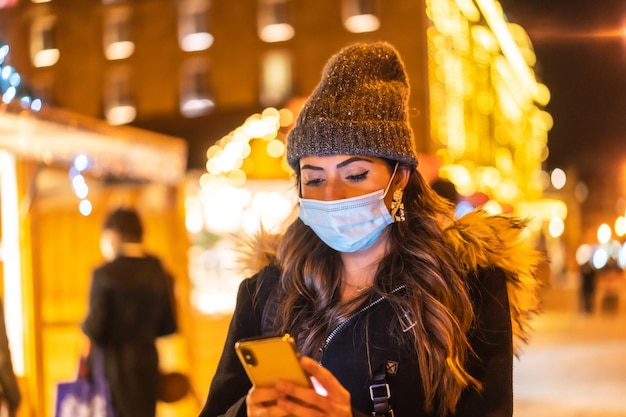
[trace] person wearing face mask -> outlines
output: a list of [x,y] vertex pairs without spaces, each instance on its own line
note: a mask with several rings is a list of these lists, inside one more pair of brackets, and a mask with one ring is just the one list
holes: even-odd
[[[287,161],[295,172],[299,195],[298,214],[280,234],[260,233],[253,247],[266,249],[248,262],[264,261],[266,265],[241,283],[224,348],[201,417],[230,416],[280,416],[511,417],[513,408],[512,371],[515,346],[526,336],[525,325],[536,305],[534,270],[541,256],[522,239],[524,220],[477,211],[455,220],[454,207],[430,188],[417,169],[418,161],[408,112],[409,84],[402,59],[395,48],[387,42],[349,45],[333,56],[325,66],[320,83],[307,100],[287,138]],[[271,388],[252,387],[232,348],[238,339],[291,333],[302,356],[301,365],[323,389],[302,388],[284,381]]]
[[173,295],[173,282],[158,258],[145,252],[142,241],[143,227],[138,213],[132,209],[121,208],[111,211],[106,217],[99,245],[106,262],[93,271],[90,291],[88,312],[81,328],[92,344],[103,350],[105,377],[109,385],[114,409],[119,417],[155,417],[159,376],[158,354],[155,343],[158,337],[172,334],[178,330]]

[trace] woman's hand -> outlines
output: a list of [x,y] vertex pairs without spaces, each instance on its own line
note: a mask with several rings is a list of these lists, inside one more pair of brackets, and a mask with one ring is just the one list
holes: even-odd
[[339,417],[352,417],[350,394],[329,371],[321,366],[314,360],[308,357],[303,357],[299,360],[303,368],[312,378],[317,386],[316,388],[305,388],[287,381],[280,381],[275,388],[252,388],[247,395],[246,401],[248,417],[284,417],[288,416],[303,417],[318,417],[322,416]]
[[350,394],[328,370],[321,366],[314,360],[308,357],[302,357],[300,362],[305,372],[311,376],[317,386],[316,388],[303,388],[294,384],[284,381],[279,382],[276,387],[278,398],[277,406],[286,411],[287,414],[299,417],[316,417],[321,416],[344,417],[352,417]]
[[247,415],[249,417],[268,417],[272,416],[281,417],[286,415],[285,412],[276,406],[278,398],[278,394],[275,388],[259,388],[253,386],[248,392],[246,399]]

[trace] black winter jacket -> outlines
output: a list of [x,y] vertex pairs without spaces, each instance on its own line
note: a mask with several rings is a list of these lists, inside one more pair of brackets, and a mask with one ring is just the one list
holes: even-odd
[[[371,415],[373,408],[369,387],[372,382],[369,377],[367,354],[364,342],[366,330],[365,324],[368,320],[369,340],[374,375],[386,369],[386,381],[389,385],[391,396],[390,402],[396,417],[430,417],[435,415],[423,411],[423,392],[417,360],[411,345],[398,346],[390,341],[387,335],[389,326],[401,326],[389,303],[384,298],[374,299],[337,331],[324,349],[321,363],[332,372],[350,393],[354,415]],[[511,321],[506,286],[506,279],[502,271],[496,268],[486,269],[482,268],[469,276],[472,299],[476,309],[476,325],[470,336],[470,341],[478,357],[470,359],[468,369],[473,376],[482,382],[483,390],[468,389],[462,394],[455,417],[510,417],[512,413],[512,362],[513,354]],[[245,396],[251,385],[235,354],[234,345],[238,339],[264,335],[263,309],[276,288],[279,272],[275,267],[266,267],[253,277],[242,282],[239,289],[236,308],[230,326],[222,355],[201,417],[214,417],[223,415],[231,417],[246,415]]]
[[114,405],[120,417],[154,417],[156,408],[159,370],[158,357],[155,341],[158,337],[174,333],[177,328],[171,278],[155,256],[131,257],[120,256],[94,270],[90,290],[89,311],[82,327],[84,332],[92,342],[104,349],[105,375],[109,384]]
[[[465,266],[469,293],[474,305],[475,322],[468,338],[476,355],[469,357],[466,370],[482,384],[482,392],[467,388],[462,394],[453,417],[512,417],[512,365],[514,353],[518,353],[518,345],[526,341],[529,335],[529,320],[539,309],[538,293],[539,283],[535,275],[537,265],[543,261],[543,255],[531,246],[524,235],[526,221],[504,215],[491,215],[478,209],[460,218],[443,231],[455,257]],[[423,390],[417,361],[411,344],[392,343],[387,336],[389,326],[400,326],[399,320],[386,299],[371,299],[371,304],[334,333],[320,360],[350,392],[354,416],[371,415],[373,405],[369,395],[370,378],[364,340],[368,337],[374,376],[384,366],[391,396],[390,401],[396,417],[434,417],[423,409]],[[235,354],[234,345],[237,340],[266,334],[269,327],[264,309],[273,302],[280,272],[273,264],[280,236],[262,233],[250,242],[248,268],[259,273],[241,283],[234,312],[220,361],[200,417],[242,417],[246,415],[245,397],[251,385]]]

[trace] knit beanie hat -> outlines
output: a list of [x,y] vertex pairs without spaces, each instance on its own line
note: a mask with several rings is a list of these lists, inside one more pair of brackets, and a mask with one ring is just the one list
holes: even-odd
[[298,170],[300,158],[307,156],[324,156],[342,154],[380,157],[400,162],[415,167],[418,163],[414,145],[413,132],[408,120],[409,82],[401,57],[393,46],[385,42],[367,44],[354,44],[343,49],[329,59],[322,73],[322,79],[305,103],[296,121],[295,127],[289,132],[287,139],[287,161],[294,170]]

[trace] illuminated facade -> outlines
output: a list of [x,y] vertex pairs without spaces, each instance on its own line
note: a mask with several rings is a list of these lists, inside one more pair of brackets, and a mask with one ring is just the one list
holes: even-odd
[[513,206],[518,203],[540,199],[544,188],[542,177],[542,162],[548,157],[547,134],[552,124],[551,116],[541,108],[549,101],[548,88],[536,81],[532,68],[535,58],[530,42],[523,28],[507,23],[497,2],[489,0],[470,1],[440,0],[428,0],[427,12],[433,23],[428,29],[431,136],[442,161],[442,174],[456,184],[461,194],[470,195],[476,192],[483,192],[501,203]]

